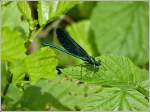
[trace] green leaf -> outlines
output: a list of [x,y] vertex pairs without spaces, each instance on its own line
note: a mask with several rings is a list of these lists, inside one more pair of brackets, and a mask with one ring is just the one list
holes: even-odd
[[110,56],[101,56],[99,59],[101,60],[101,64],[99,67],[95,67],[91,65],[86,65],[81,68],[82,67],[73,67],[67,68],[63,70],[63,74],[68,76],[79,80],[83,82],[86,82],[90,84],[100,85],[101,86],[105,88],[102,92],[98,93],[99,95],[94,96],[88,98],[86,104],[83,106],[87,105],[89,109],[94,109],[111,110],[115,110],[113,109],[120,110],[147,110],[148,108],[148,103],[147,99],[148,95],[148,91],[146,88],[148,87],[148,83],[146,83],[148,79],[148,73],[146,70],[140,69],[133,64],[129,59],[124,57]]
[[26,74],[30,77],[29,78],[31,84],[35,84],[36,82],[42,78],[47,79],[53,79],[55,77],[56,73],[57,60],[53,51],[50,49],[46,47],[47,48],[43,48],[36,52],[30,55],[29,55],[22,60],[19,60],[15,62],[11,63],[10,68],[10,70],[13,74],[13,83],[22,83],[24,82],[23,78],[24,78]]
[[93,2],[88,1],[84,2],[80,2],[79,6],[78,4],[78,10],[80,10],[76,13],[79,13],[81,17],[88,18],[90,17],[94,7],[95,7],[95,6],[97,2]]
[[2,14],[2,22],[3,20],[2,25],[2,27],[8,27],[12,29],[10,30],[14,29],[22,33],[22,35],[25,35],[22,37],[28,37],[29,33],[29,24],[25,21],[21,20],[21,14],[17,6],[17,2],[13,2],[9,4],[5,7],[2,7],[1,16]]
[[95,34],[95,41],[97,46],[100,53],[105,54],[115,54],[130,57],[135,63],[140,65],[145,64],[148,62],[148,11],[148,2],[144,2],[140,3],[136,2],[129,2],[125,3],[117,2],[114,3],[110,2],[100,2],[95,8],[91,17],[91,24]]
[[25,74],[29,72],[27,72],[28,70],[26,68],[24,61],[24,59],[20,60],[14,61],[10,64],[9,69],[12,74],[13,74],[12,83],[15,84],[23,84],[24,80]]
[[74,18],[72,19],[76,21],[84,19],[89,19],[91,15],[93,10],[97,3],[96,1],[94,2],[87,1],[85,2],[79,2],[78,5],[73,8],[69,11],[68,11],[67,15],[70,16],[72,17],[70,18]]
[[[57,79],[51,81],[47,80],[42,80],[38,82],[35,86],[28,86],[26,87],[23,95],[22,96],[14,106],[14,108],[20,109],[23,110],[25,109],[30,110],[75,110],[82,109],[84,105],[84,101],[87,96],[85,95],[90,95],[92,98],[93,93],[94,93],[101,90],[101,87],[100,87],[93,85],[82,84],[78,84],[77,81],[70,79],[59,77],[55,78]],[[17,108],[18,105],[21,106]]]
[[75,41],[83,48],[88,52],[88,54],[92,55],[92,49],[90,45],[89,39],[90,25],[90,21],[86,20],[84,20],[77,23],[74,23],[67,27],[67,30],[68,32]]
[[39,0],[38,7],[38,16],[39,24],[42,25],[46,24],[48,21],[51,21],[60,16],[64,14],[70,9],[77,4],[75,3],[77,2],[67,2],[59,0],[53,1],[47,1],[41,0],[40,2]]
[[25,53],[24,41],[22,37],[21,33],[15,30],[9,30],[11,29],[7,27],[3,27],[5,28],[2,28],[2,41],[3,39],[2,44],[2,60],[5,61],[11,61],[21,59],[25,57],[26,56]]
[[10,83],[6,96],[4,97],[4,101],[2,105],[4,108],[4,110],[15,110],[14,106],[15,108],[14,104],[15,106],[15,102],[16,104],[17,102],[21,97],[23,93],[23,91],[19,90],[15,85],[11,84]]
[[25,16],[26,16],[27,19],[32,20],[32,16],[30,7],[28,3],[25,1],[20,2],[16,3],[18,4],[18,7],[23,14]]
[[80,66],[76,67],[70,67],[62,70],[65,75],[68,75],[77,79],[91,83],[101,84],[101,85],[105,86],[109,86],[113,87],[114,86],[126,88],[136,88],[136,87],[141,85],[142,81],[148,80],[148,73],[146,70],[142,69],[140,69],[133,64],[129,59],[125,57],[113,56],[102,56],[99,58],[101,61],[101,65],[98,67],[97,67],[90,65],[83,65],[82,69]]
[[148,109],[148,102],[144,97],[143,95],[138,92],[134,90],[125,90],[113,87],[114,88],[105,88],[100,92],[94,95],[90,96],[88,96],[84,105],[85,109],[87,110],[91,110],[108,111],[147,111]]
[[30,55],[25,59],[26,67],[28,71],[30,77],[32,81],[32,83],[36,82],[37,81],[41,78],[51,79],[54,78],[57,73],[56,72],[57,60],[54,53],[51,49],[48,48],[50,47],[45,47],[47,48],[43,48],[38,52],[36,52]]
[[38,82],[35,86],[27,86],[24,91],[24,92],[20,98],[15,104],[13,108],[15,108],[21,110],[62,110],[89,110],[110,111],[122,110],[126,111],[133,110],[138,110],[142,111],[144,110],[148,111],[148,102],[144,97],[143,95],[138,92],[134,90],[126,90],[115,87],[110,88],[108,87],[102,87],[99,85],[93,85],[84,83],[80,83],[79,81],[66,77],[65,78],[58,76],[56,79],[51,81],[47,80],[42,80]]

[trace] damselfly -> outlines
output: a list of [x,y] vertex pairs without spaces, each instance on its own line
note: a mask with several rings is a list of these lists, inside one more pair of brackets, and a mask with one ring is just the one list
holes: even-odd
[[56,32],[58,40],[60,43],[64,48],[64,49],[53,44],[49,42],[44,42],[43,44],[46,46],[48,46],[56,49],[68,54],[81,59],[84,61],[89,62],[87,63],[97,66],[101,65],[100,64],[100,60],[96,61],[98,60],[95,60],[95,58],[87,54],[87,52],[78,44],[73,40],[69,34],[61,29],[56,29]]

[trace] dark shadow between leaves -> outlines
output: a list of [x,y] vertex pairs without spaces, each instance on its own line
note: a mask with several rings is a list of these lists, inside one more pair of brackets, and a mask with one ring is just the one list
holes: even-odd
[[25,89],[24,93],[19,101],[15,104],[14,105],[12,110],[19,110],[17,109],[22,110],[71,110],[67,107],[66,107],[58,101],[58,99],[53,96],[52,95],[48,93],[44,93],[42,94],[40,90],[41,90],[40,87],[32,86],[28,87],[27,89]]

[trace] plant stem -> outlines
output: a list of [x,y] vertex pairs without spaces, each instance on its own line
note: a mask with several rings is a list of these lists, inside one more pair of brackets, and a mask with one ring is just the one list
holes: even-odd
[[137,91],[144,95],[147,100],[149,101],[149,97],[148,99],[149,95],[149,92],[145,89],[139,86],[136,88]]
[[6,85],[3,92],[3,96],[1,100],[2,104],[3,103],[5,95],[6,95],[9,87],[12,81],[12,74],[9,72],[8,67],[8,63],[6,61],[5,65],[7,73],[6,75],[7,75],[6,81],[7,79]]

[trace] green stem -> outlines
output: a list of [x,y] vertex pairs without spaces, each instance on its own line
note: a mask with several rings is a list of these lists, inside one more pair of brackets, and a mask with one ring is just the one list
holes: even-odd
[[[57,27],[59,23],[63,20],[65,16],[61,16],[58,20],[54,21],[52,24],[47,27],[45,31],[50,31],[52,29]],[[38,29],[38,30],[35,34],[34,33],[30,39],[31,42],[34,38],[36,38],[37,37],[47,24],[49,24],[49,22],[46,24],[45,24]]]
[[147,100],[149,101],[149,97],[148,99],[149,95],[149,92],[145,89],[139,86],[136,88],[137,91],[144,95]]
[[37,32],[35,34],[34,33],[30,39],[30,41],[33,41],[34,38],[38,36],[38,35],[43,29],[43,27],[42,27],[40,28],[39,28]]
[[5,65],[7,73],[6,76],[7,74],[7,79],[5,80],[7,80],[5,88],[4,88],[2,100],[1,102],[3,103],[4,99],[4,98],[6,95],[9,87],[12,81],[12,75],[9,71],[8,68],[8,64],[9,63],[5,62]]

